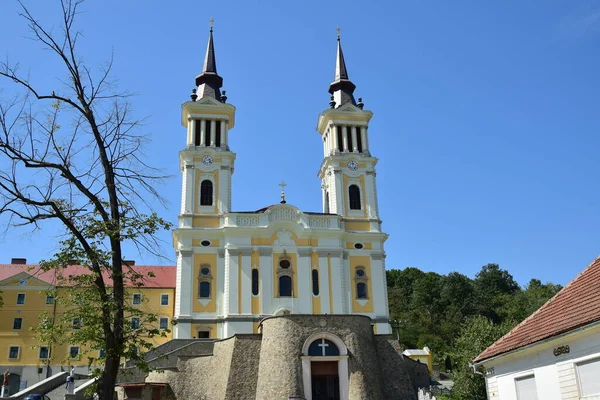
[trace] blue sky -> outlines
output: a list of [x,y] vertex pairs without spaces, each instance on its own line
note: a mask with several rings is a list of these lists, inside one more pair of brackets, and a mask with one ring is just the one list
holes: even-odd
[[[136,116],[147,117],[145,128],[152,142],[145,148],[149,162],[172,176],[162,189],[171,206],[158,212],[175,222],[180,200],[178,153],[185,144],[185,130],[180,124],[180,104],[188,99],[196,75],[200,72],[208,34],[208,19],[214,16],[217,65],[231,104],[237,106],[236,125],[230,134],[231,149],[238,154],[233,179],[233,210],[254,210],[279,201],[279,181],[286,180],[288,202],[306,211],[321,211],[320,183],[316,174],[322,158],[322,146],[315,130],[318,114],[329,106],[327,88],[333,77],[337,24],[342,27],[342,41],[349,74],[366,106],[375,113],[370,126],[371,153],[380,158],[377,171],[380,211],[389,239],[386,244],[387,268],[415,267],[444,274],[455,270],[472,277],[486,262],[498,263],[523,284],[533,278],[565,284],[600,253],[600,220],[597,151],[600,145],[600,55],[600,0],[464,1],[249,1],[192,2],[87,0],[78,21],[83,32],[79,49],[85,62],[95,69],[115,51],[114,75],[122,88],[138,94],[133,100]],[[26,39],[27,31],[14,0],[0,2],[0,52],[21,65],[42,88],[59,86],[57,64],[39,44]],[[49,229],[32,235],[24,231],[13,231],[0,239],[1,263],[22,255],[34,263],[52,255],[55,232]],[[55,1],[28,1],[41,20],[54,24],[56,15]],[[144,264],[169,263],[127,250],[126,256]],[[174,261],[169,233],[164,233],[164,254]]]

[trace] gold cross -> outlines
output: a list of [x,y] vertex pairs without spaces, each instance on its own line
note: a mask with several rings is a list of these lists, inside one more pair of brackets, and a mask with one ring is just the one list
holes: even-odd
[[214,19],[211,17],[209,20],[210,25],[210,29],[212,32],[214,24]]
[[337,38],[339,39],[341,36],[341,27],[340,29],[339,24],[336,29],[337,33]]
[[286,203],[285,196],[285,187],[288,185],[283,181],[278,185],[282,188],[281,191],[281,203],[285,204]]

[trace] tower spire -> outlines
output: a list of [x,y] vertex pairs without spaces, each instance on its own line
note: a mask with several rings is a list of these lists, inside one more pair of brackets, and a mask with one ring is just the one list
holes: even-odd
[[337,49],[335,70],[334,81],[330,84],[329,91],[333,96],[337,107],[350,103],[356,106],[356,102],[354,98],[353,93],[356,87],[349,79],[341,44],[340,29],[338,26],[337,31]]
[[210,27],[209,38],[202,71],[201,74],[196,77],[195,82],[198,87],[197,92],[198,98],[206,97],[207,96],[215,99],[221,101],[221,94],[220,89],[223,83],[223,79],[217,73],[216,61],[213,38],[213,25],[214,21],[211,17],[210,21]]

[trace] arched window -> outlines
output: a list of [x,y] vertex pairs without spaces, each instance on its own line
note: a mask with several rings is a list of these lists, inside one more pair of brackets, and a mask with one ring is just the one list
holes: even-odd
[[350,209],[353,210],[361,210],[360,190],[358,186],[353,184],[354,185],[350,185],[348,190],[349,192],[349,201]]
[[367,299],[367,287],[366,283],[362,282],[360,282],[356,284],[356,293],[357,299]]
[[256,268],[252,270],[252,295],[256,295],[255,296],[259,294],[259,272]]
[[292,295],[292,279],[289,275],[279,276],[279,296],[282,297],[291,297]]
[[213,204],[213,183],[209,180],[205,180],[201,182],[201,184],[200,205],[203,206],[212,206]]
[[309,347],[308,352],[308,356],[339,356],[340,354],[338,347],[331,341],[323,338],[315,340]]
[[204,281],[202,282],[200,282],[199,291],[199,297],[202,298],[209,298],[211,297],[210,290],[210,282]]
[[319,294],[319,272],[317,269],[313,269],[312,272],[312,287],[313,295],[318,296]]

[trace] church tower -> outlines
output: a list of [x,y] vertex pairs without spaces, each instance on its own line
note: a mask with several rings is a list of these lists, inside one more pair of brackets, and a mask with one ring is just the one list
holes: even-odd
[[372,116],[354,96],[355,85],[349,80],[344,58],[338,36],[335,78],[328,91],[332,94],[331,107],[319,115],[317,130],[323,139],[324,157],[319,173],[322,182],[323,212],[306,212],[285,201],[284,197],[257,210],[231,211],[231,179],[236,155],[229,148],[228,134],[234,125],[235,108],[226,102],[225,92],[221,91],[223,79],[218,75],[211,27],[203,68],[191,100],[182,105],[182,122],[186,129],[186,146],[179,154],[182,174],[182,201],[178,224],[173,233],[177,262],[174,338],[226,338],[236,334],[257,333],[265,317],[293,314],[314,315],[361,315],[369,318],[375,333],[390,333],[383,245],[388,236],[380,230],[375,181],[375,158],[370,155],[368,144],[368,123]]
[[[175,302],[175,317],[182,326],[174,326],[174,337],[178,337],[178,331],[183,327],[189,331],[193,313],[208,313],[212,316],[216,316],[217,290],[217,256],[215,246],[218,246],[218,240],[212,240],[210,235],[201,235],[202,231],[209,227],[219,227],[221,215],[228,213],[231,207],[231,182],[236,155],[229,149],[229,130],[233,128],[235,117],[235,107],[226,103],[226,92],[221,90],[224,79],[218,75],[213,36],[212,20],[202,72],[195,79],[196,88],[192,90],[191,100],[182,104],[182,125],[187,128],[186,147],[179,153],[180,169],[183,175],[181,208],[178,220],[178,227],[174,232],[174,239],[179,242],[177,246],[177,296]],[[203,334],[210,331],[206,328]]]
[[324,150],[324,159],[318,174],[322,182],[323,212],[337,214],[345,218],[352,230],[363,231],[380,231],[380,223],[377,200],[375,165],[379,159],[372,157],[369,150],[368,125],[373,113],[363,109],[364,105],[360,97],[356,103],[354,95],[355,85],[350,81],[338,33],[334,81],[330,84],[329,91],[331,95],[330,108],[319,116],[317,131],[321,134]]

